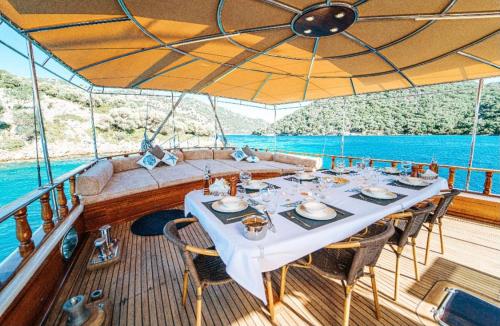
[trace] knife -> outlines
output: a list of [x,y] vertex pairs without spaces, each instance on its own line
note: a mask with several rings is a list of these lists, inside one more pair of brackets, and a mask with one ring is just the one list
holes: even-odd
[[270,215],[267,210],[264,210],[264,212],[266,215],[269,221],[270,229],[273,233],[276,233],[276,229],[271,219]]

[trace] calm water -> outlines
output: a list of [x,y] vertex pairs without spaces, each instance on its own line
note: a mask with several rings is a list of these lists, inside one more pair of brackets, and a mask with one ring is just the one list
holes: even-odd
[[[471,136],[347,136],[345,140],[345,155],[358,156],[399,160],[404,159],[422,162],[429,162],[434,154],[440,164],[467,166]],[[230,143],[240,147],[246,144],[252,147],[274,149],[276,144],[277,149],[302,152],[336,154],[340,155],[340,136],[281,136],[277,137],[265,136],[230,135],[228,139]],[[0,165],[0,206],[9,203],[37,187],[37,178],[36,165],[32,163],[10,163]],[[500,136],[479,136],[477,139],[474,166],[478,167],[500,169]],[[8,255],[17,245],[13,218],[0,224],[0,261]],[[71,160],[69,161],[53,161],[52,165],[54,178],[82,164],[86,160]],[[39,203],[35,203],[28,207],[29,220],[33,230],[37,229],[41,224]],[[481,191],[484,180],[484,173],[473,173],[471,180],[471,190]],[[456,187],[464,187],[466,173],[457,171],[456,178]],[[500,193],[500,177],[497,173],[494,178],[493,189],[494,193]],[[443,177],[447,177],[447,171],[442,169],[441,173]],[[330,166],[330,160],[325,160],[325,167]],[[42,165],[42,177],[45,173]]]

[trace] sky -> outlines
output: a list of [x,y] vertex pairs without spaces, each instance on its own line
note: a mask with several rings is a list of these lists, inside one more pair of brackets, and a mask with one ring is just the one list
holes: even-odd
[[[14,51],[5,46],[5,43],[27,56],[27,47],[26,40],[18,33],[5,23],[0,24],[0,69],[5,70],[16,75],[30,78],[29,61]],[[238,104],[227,104],[219,103],[220,106],[252,118],[260,118],[272,123],[275,119],[274,110],[259,109]],[[49,60],[46,66],[58,74],[67,78],[71,77],[72,73],[60,64],[53,60]],[[47,57],[42,51],[34,47],[36,62],[43,62]],[[43,78],[54,78],[54,75],[41,68],[37,68],[38,77]],[[298,108],[293,109],[277,110],[276,119],[279,119],[293,112]],[[209,103],[206,96],[198,95],[190,95],[205,103]],[[496,82],[500,82],[500,77],[487,79],[486,78],[485,83]],[[73,81],[84,83],[84,82],[74,77]]]

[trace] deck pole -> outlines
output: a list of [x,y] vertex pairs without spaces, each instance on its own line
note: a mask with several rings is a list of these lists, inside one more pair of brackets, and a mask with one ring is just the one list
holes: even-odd
[[217,99],[214,95],[214,100],[211,99],[210,95],[207,95],[210,103],[214,111],[215,117],[215,128],[216,138],[215,143],[217,140],[217,124],[221,132],[224,148],[225,147],[227,146],[227,139],[224,132],[223,128],[217,113]]
[[466,181],[465,190],[468,191],[470,182],[472,164],[473,164],[474,155],[476,139],[478,124],[479,115],[479,111],[481,103],[481,98],[484,84],[484,80],[480,78],[477,90],[475,106],[474,118],[473,122],[472,137],[469,157],[469,161],[468,165]]
[[171,110],[164,119],[153,135],[149,140],[149,141],[151,144],[153,143],[155,139],[163,128],[165,124],[178,106],[181,102],[184,97],[187,93],[185,92],[183,92],[177,100],[173,106]]
[[43,117],[41,110],[37,76],[34,56],[33,49],[31,41],[27,38],[27,44],[28,56],[30,64],[30,68],[32,80],[33,102],[35,110],[36,123],[38,124],[38,128],[40,136],[41,143],[44,159],[48,181],[52,186],[53,182],[53,178],[48,150]]
[[277,150],[277,139],[276,126],[277,114],[276,105],[274,105],[274,117],[273,121],[274,129],[274,151],[276,154]]
[[[30,69],[32,81],[33,102],[34,106],[36,123],[38,126],[38,131],[40,136],[40,140],[43,154],[47,179],[50,185],[53,185],[53,177],[48,149],[44,123],[41,108],[39,93],[37,74],[36,69],[36,65],[34,56],[33,47],[30,39],[27,39],[27,47],[28,57],[30,64]],[[56,217],[59,219],[57,198],[55,189],[53,189],[51,198],[56,212]]]
[[93,144],[94,154],[96,161],[99,157],[98,156],[97,142],[96,137],[96,132],[94,114],[93,102],[92,93],[92,88],[90,92],[89,90],[89,103],[91,119],[91,126],[92,130]]

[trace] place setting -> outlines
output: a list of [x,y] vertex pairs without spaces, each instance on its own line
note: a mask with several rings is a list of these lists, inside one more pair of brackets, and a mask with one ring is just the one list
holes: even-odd
[[220,199],[215,200],[207,202],[203,202],[203,205],[209,209],[221,222],[225,224],[229,224],[241,221],[245,217],[258,214],[258,210],[250,206],[247,201],[239,197],[235,196],[225,196]]
[[307,230],[311,230],[353,215],[352,213],[324,203],[316,200],[309,201],[304,201],[296,206],[295,208],[279,213],[283,217]]
[[318,177],[312,172],[306,172],[302,169],[298,171],[297,172],[297,173],[289,177],[285,177],[284,179],[288,181],[299,183],[306,182],[318,182]]
[[359,192],[355,194],[350,196],[350,197],[365,201],[379,205],[384,206],[388,205],[407,196],[405,195],[393,192],[386,188],[381,186],[369,186],[361,188]]
[[428,186],[433,183],[433,181],[419,177],[404,176],[390,182],[388,185],[405,188],[415,190],[419,190]]

